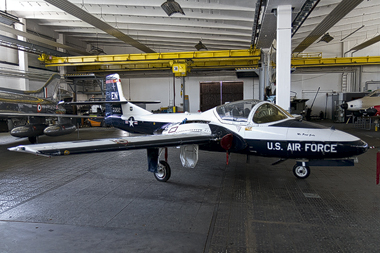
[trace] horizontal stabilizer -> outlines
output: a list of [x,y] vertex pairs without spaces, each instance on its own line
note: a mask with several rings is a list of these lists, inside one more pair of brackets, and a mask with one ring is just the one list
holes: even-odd
[[127,137],[119,139],[105,139],[81,141],[48,143],[44,144],[26,145],[21,145],[7,149],[11,151],[21,152],[44,156],[51,156],[66,155],[97,152],[118,151],[137,149],[142,149],[156,147],[154,148],[185,145],[190,144],[205,144],[215,140],[214,135],[208,134],[177,134],[175,135],[153,135],[141,136]]

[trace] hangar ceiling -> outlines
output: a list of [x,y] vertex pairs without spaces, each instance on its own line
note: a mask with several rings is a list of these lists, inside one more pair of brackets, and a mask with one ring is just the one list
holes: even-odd
[[[312,35],[317,38],[309,44],[318,43],[322,34],[313,35],[313,31],[320,30],[321,24],[333,39],[330,44],[338,43],[350,41],[353,48],[379,35],[380,17],[380,3],[375,0],[307,0],[176,0],[181,6],[185,15],[178,13],[168,16],[160,6],[166,0],[63,0],[59,1],[49,0],[3,0],[0,4],[1,9],[20,18],[28,20],[34,20],[39,26],[46,27],[69,37],[74,37],[78,39],[101,49],[106,46],[129,48],[133,46],[106,32],[83,17],[73,15],[74,8],[70,8],[70,4],[74,4],[76,8],[93,16],[99,21],[107,24],[138,43],[156,52],[196,51],[194,46],[201,40],[208,50],[249,49],[254,38],[259,48],[268,48],[275,36],[276,26],[275,7],[280,4],[291,4],[293,8],[293,20],[301,13],[306,14],[292,38],[292,48],[295,49]],[[341,13],[346,10],[348,14],[335,21],[330,20],[335,11]],[[67,9],[56,7],[53,2],[68,3]],[[306,11],[302,9],[305,3],[315,4],[311,10]],[[351,2],[352,8],[347,11],[348,6]],[[307,47],[302,49],[307,51]]]

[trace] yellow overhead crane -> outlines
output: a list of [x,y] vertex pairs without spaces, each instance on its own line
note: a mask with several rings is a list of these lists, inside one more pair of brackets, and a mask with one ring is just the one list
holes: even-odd
[[[109,55],[80,56],[64,57],[55,57],[44,54],[39,57],[40,61],[44,62],[47,67],[58,66],[76,66],[78,72],[133,71],[162,70],[171,70],[177,76],[186,76],[191,69],[211,69],[242,68],[258,68],[260,59],[261,49],[252,48],[245,50],[200,51],[159,53],[127,54]],[[308,53],[302,54],[292,55],[291,66],[294,68],[317,67],[349,66],[358,65],[373,65],[380,64],[380,56],[354,57],[330,58],[323,58],[321,53]]]
[[56,57],[43,54],[38,59],[44,62],[47,67],[56,66],[76,66],[78,72],[89,71],[93,72],[104,71],[126,71],[149,70],[172,70],[176,76],[186,76],[191,69],[211,69],[248,67],[257,67],[260,59],[261,50],[256,49],[249,49],[245,50],[202,51],[165,53],[122,54],[116,55],[75,56],[71,57]]
[[354,57],[346,57],[324,58],[322,57],[322,53],[304,53],[302,54],[292,55],[291,66],[294,68],[317,67],[323,67],[346,66],[370,65],[380,65],[380,56],[376,56]]

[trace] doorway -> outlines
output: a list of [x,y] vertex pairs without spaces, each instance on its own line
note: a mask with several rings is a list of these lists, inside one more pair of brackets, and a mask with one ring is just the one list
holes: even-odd
[[243,100],[243,82],[223,81],[225,82],[200,82],[200,109],[202,112],[225,103],[234,101]]

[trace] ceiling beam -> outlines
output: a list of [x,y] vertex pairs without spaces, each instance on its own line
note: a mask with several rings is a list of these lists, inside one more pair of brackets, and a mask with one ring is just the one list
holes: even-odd
[[71,52],[74,52],[81,55],[90,55],[88,52],[69,46],[47,39],[28,33],[11,28],[9,26],[3,25],[0,24],[0,30],[16,35],[18,35],[34,41],[39,42],[43,44],[48,45],[55,47],[60,48],[67,50]]
[[347,52],[346,53],[353,51],[353,53],[354,53],[371,45],[376,43],[380,41],[380,35],[374,37],[373,38],[366,41],[354,47]]
[[68,13],[87,23],[88,23],[97,28],[100,29],[109,34],[146,53],[155,53],[155,51],[130,37],[119,30],[113,27],[94,16],[68,1],[66,0],[44,0],[47,2]]
[[37,54],[39,55],[43,53],[59,57],[69,56],[69,54],[67,53],[62,52],[49,48],[37,45],[34,43],[32,43],[20,40],[6,36],[2,35],[0,35],[0,44],[1,46],[23,51],[30,53]]
[[323,35],[332,27],[337,23],[364,0],[342,0],[323,20],[323,21],[319,23],[315,29],[293,50],[293,53],[299,53],[303,51],[307,48],[319,38]]

